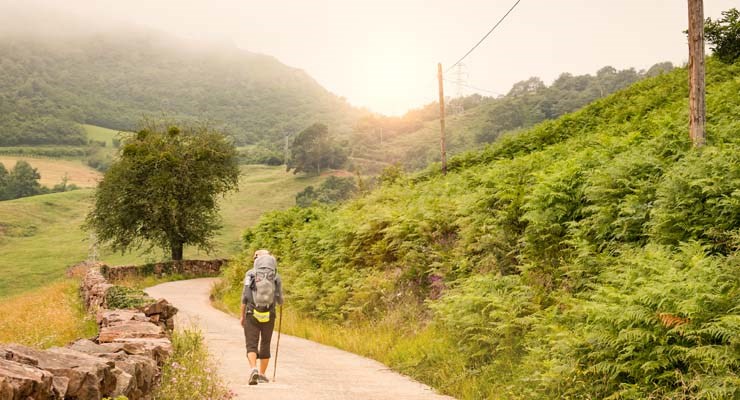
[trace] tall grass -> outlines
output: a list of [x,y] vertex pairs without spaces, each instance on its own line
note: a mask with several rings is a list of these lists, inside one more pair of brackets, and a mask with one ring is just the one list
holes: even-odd
[[79,338],[89,338],[95,336],[97,332],[97,326],[94,318],[85,311],[78,293],[79,282],[68,279],[43,287],[31,292],[4,299],[0,305],[0,343],[16,343],[42,349],[54,346],[61,346]]

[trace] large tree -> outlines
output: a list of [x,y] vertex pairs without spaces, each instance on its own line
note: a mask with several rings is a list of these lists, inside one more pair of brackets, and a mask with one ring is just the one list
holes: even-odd
[[96,232],[99,240],[110,245],[115,250],[124,251],[148,246],[147,250],[157,247],[170,251],[173,260],[182,260],[184,245],[193,245],[208,252],[212,247],[211,241],[216,229],[220,228],[217,199],[221,195],[238,188],[239,173],[236,149],[225,136],[202,126],[180,128],[151,124],[146,128],[124,140],[119,151],[119,157],[106,173],[96,192],[94,206],[87,217],[86,226]]
[[37,169],[32,167],[26,160],[19,160],[7,177],[7,181],[6,192],[7,198],[13,199],[41,194],[42,190],[39,180],[41,177]]
[[705,34],[707,41],[711,44],[711,48],[720,60],[726,63],[733,63],[740,58],[740,12],[737,8],[732,8],[722,13],[723,19],[712,20],[711,18],[707,18],[705,24]]
[[287,162],[287,171],[293,169],[294,173],[303,172],[315,172],[319,175],[323,168],[339,168],[343,166],[347,159],[346,152],[333,139],[330,135],[327,125],[320,123],[315,123],[302,131],[298,134],[292,143],[290,149],[290,156]]

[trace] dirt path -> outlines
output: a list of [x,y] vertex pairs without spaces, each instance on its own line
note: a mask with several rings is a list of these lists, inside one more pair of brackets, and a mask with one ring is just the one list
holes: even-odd
[[[248,367],[245,352],[243,332],[237,319],[212,307],[209,302],[209,291],[215,279],[206,278],[165,283],[146,289],[147,293],[156,298],[165,298],[180,309],[176,323],[180,326],[196,324],[201,328],[213,357],[220,365],[220,373],[231,389],[235,391],[238,399],[257,398],[255,394],[262,394],[264,399],[277,400],[304,399],[308,400],[349,399],[452,399],[434,393],[430,388],[392,371],[380,363],[338,349],[288,335],[282,335],[281,339],[276,382],[251,386],[247,384]],[[269,366],[268,377],[272,377],[272,365]],[[275,335],[272,343],[274,358]]]

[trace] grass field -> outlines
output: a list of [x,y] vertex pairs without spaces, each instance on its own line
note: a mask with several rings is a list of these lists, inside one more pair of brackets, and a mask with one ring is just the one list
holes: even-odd
[[97,126],[84,124],[82,126],[86,133],[88,138],[92,140],[105,142],[107,148],[113,148],[113,139],[119,135],[120,131],[110,129]]
[[[32,197],[9,201],[0,202],[0,298],[16,295],[61,280],[67,267],[87,258],[89,250],[89,234],[82,231],[80,227],[91,204],[93,191],[90,189]],[[306,186],[318,184],[324,178],[295,176],[285,172],[283,167],[243,166],[239,192],[228,195],[222,202],[223,227],[215,239],[216,248],[213,254],[209,255],[186,249],[185,256],[189,258],[228,257],[240,251],[240,236],[243,229],[252,224],[266,211],[293,206],[296,194]],[[132,254],[122,255],[101,249],[100,258],[110,264],[139,263],[163,259],[162,254],[158,252],[147,255]]]
[[95,187],[102,174],[86,165],[82,161],[46,158],[7,156],[0,156],[0,162],[10,171],[18,160],[26,160],[32,167],[37,169],[41,176],[40,183],[44,186],[51,187],[60,183],[66,174],[68,178],[68,184],[73,184],[79,187],[88,188]]

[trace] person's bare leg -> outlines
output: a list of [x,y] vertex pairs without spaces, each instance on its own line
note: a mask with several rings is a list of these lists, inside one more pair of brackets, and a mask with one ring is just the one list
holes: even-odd
[[269,362],[269,358],[265,359],[260,359],[260,374],[265,375],[266,377],[266,373],[268,366]]
[[248,352],[247,355],[248,360],[250,367],[250,369],[256,369],[257,361],[257,353],[255,352]]

